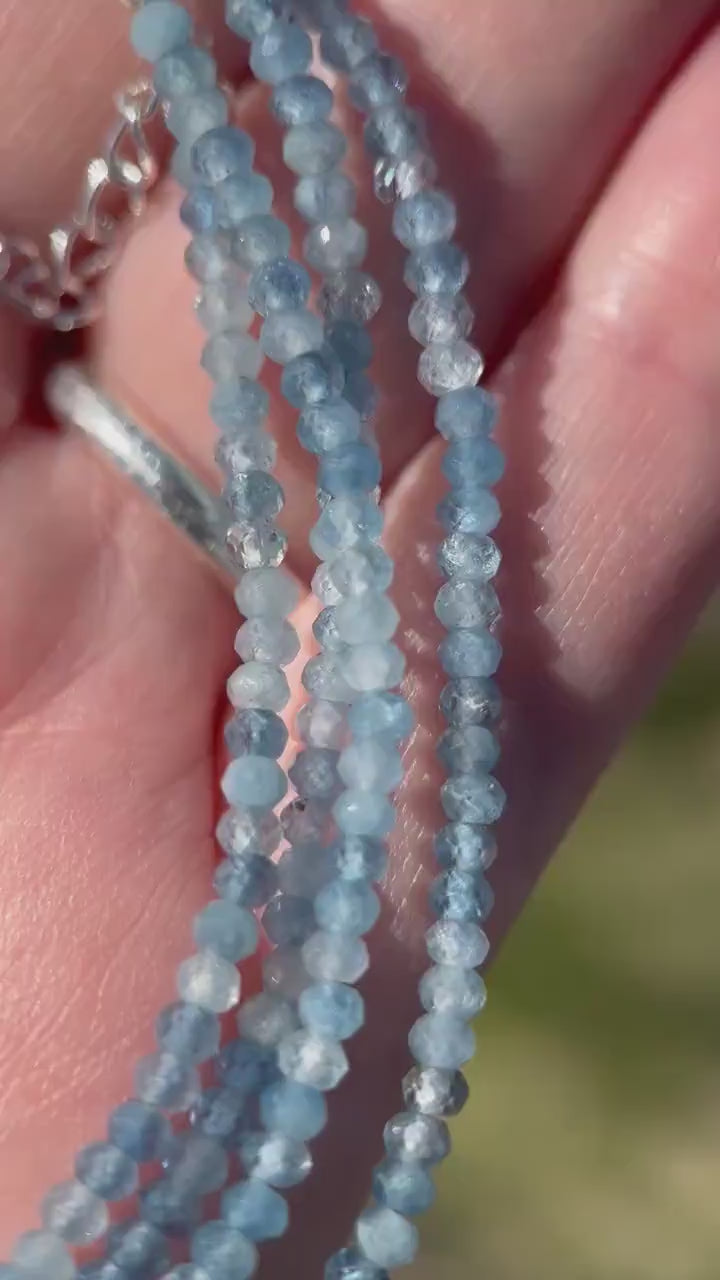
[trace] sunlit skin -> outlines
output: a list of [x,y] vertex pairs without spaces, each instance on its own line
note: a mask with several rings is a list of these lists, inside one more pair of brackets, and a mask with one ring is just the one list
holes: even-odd
[[[496,939],[506,930],[600,771],[652,694],[715,583],[720,503],[720,63],[719,4],[696,0],[363,0],[413,71],[417,101],[426,107],[447,183],[460,200],[462,240],[471,252],[478,339],[504,402],[501,437],[509,458],[502,525],[506,716],[501,777],[511,798],[496,872]],[[2,782],[0,981],[0,1250],[35,1222],[42,1190],[70,1174],[76,1147],[103,1134],[106,1114],[129,1090],[133,1061],[150,1046],[153,1015],[173,997],[173,970],[188,948],[190,915],[208,898],[220,759],[218,730],[236,623],[228,591],[129,486],[73,436],[47,430],[23,408],[39,351],[16,316],[0,315],[0,775]],[[375,331],[385,406],[378,429],[386,465],[387,547],[398,561],[395,596],[406,631],[408,683],[420,726],[410,747],[383,918],[373,936],[368,1029],[353,1046],[354,1074],[340,1091],[315,1175],[302,1191],[292,1245],[273,1247],[271,1275],[318,1276],[320,1259],[341,1242],[365,1195],[383,1119],[397,1104],[415,988],[440,781],[432,750],[438,731],[433,509],[441,488],[430,401],[413,384],[414,348],[404,329],[408,303],[384,211],[374,210],[371,266],[383,280],[389,304]],[[5,0],[0,22],[0,225],[35,235],[66,214],[86,156],[97,147],[110,115],[109,92],[132,70],[123,6],[91,0]],[[89,344],[102,383],[199,469],[211,475],[212,437],[191,285],[184,275],[176,189],[165,186],[145,219],[132,229],[107,289],[106,317]],[[302,537],[313,517],[313,466],[292,441],[292,423],[278,419],[293,569],[306,584],[311,568]],[[237,119],[260,133],[258,153],[277,174],[277,147],[236,50],[227,54],[238,83]],[[308,599],[297,616],[307,642],[314,608]]]

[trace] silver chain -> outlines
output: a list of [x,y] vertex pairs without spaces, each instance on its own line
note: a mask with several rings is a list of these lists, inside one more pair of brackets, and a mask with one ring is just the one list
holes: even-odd
[[78,206],[72,220],[51,230],[45,247],[25,237],[0,236],[0,298],[10,302],[33,321],[66,332],[87,326],[98,317],[100,287],[118,252],[120,227],[125,215],[140,213],[158,176],[158,161],[148,135],[148,125],[160,112],[159,101],[148,80],[135,81],[115,97],[119,116],[102,153],[87,165]]

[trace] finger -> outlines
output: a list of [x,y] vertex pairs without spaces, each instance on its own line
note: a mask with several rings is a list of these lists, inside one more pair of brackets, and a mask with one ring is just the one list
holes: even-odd
[[[693,63],[638,142],[583,236],[550,302],[502,373],[503,442],[509,458],[500,535],[506,564],[500,586],[505,609],[503,685],[506,697],[502,775],[510,799],[507,819],[501,827],[500,857],[491,877],[499,903],[491,931],[499,940],[614,748],[652,694],[717,580],[720,473],[718,345],[720,341],[720,173],[712,162],[720,114],[716,90],[720,64],[720,36],[715,36]],[[321,1174],[306,1193],[304,1226],[303,1277],[315,1274],[322,1256],[342,1242],[367,1191],[369,1164],[379,1154],[382,1122],[400,1103],[398,1082],[407,1064],[407,1029],[415,1013],[428,883],[433,873],[432,834],[443,822],[437,799],[441,777],[433,752],[439,733],[437,644],[441,635],[431,605],[440,578],[433,563],[440,532],[432,514],[444,487],[439,476],[439,448],[434,442],[411,466],[388,500],[388,547],[396,558],[395,599],[403,618],[409,666],[407,686],[417,717],[381,928],[374,934],[373,963],[366,993],[369,1026],[353,1050],[357,1069],[338,1101],[344,1117],[321,1157]]]
[[[418,7],[396,0],[382,11],[396,26],[387,36],[389,47],[407,48],[417,82],[416,97],[426,107],[450,184],[460,195],[463,240],[472,250],[480,345],[494,349],[524,308],[523,295],[536,293],[539,279],[559,255],[636,122],[712,7],[708,0],[660,8],[649,0],[575,3],[571,0],[524,6],[522,14],[496,0],[484,6],[481,22],[474,6],[456,0],[441,21],[439,0]],[[185,238],[172,223],[175,215],[170,196],[132,239],[109,289],[107,323],[98,340],[97,357],[102,379],[138,411],[148,412],[206,467],[214,433],[207,415],[208,381],[197,365],[203,337],[188,315],[193,291],[178,278],[176,264]],[[408,294],[400,280],[401,256],[389,237],[387,211],[367,202],[362,214],[371,228],[371,266],[382,283],[386,304],[374,330],[377,358],[372,371],[383,393],[379,431],[386,477],[391,480],[431,432],[429,401],[414,378],[417,350],[407,332]],[[274,422],[283,442],[282,474],[290,501],[285,516],[298,570],[311,570],[306,538],[314,501],[314,465],[295,445],[292,416],[275,411]],[[289,178],[278,165],[278,130],[266,116],[263,91],[250,86],[239,97],[238,120],[257,136],[259,161],[277,180],[281,211],[289,209]],[[367,165],[362,161],[363,188],[367,189]]]

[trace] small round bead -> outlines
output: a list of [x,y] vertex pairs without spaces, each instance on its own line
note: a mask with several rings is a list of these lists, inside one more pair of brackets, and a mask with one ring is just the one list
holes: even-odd
[[292,1034],[278,1048],[278,1064],[283,1074],[289,1079],[315,1088],[324,1092],[336,1087],[348,1071],[349,1066],[344,1050],[338,1042],[324,1039],[307,1030],[302,1030]]
[[450,1070],[431,1067],[413,1067],[403,1080],[403,1098],[408,1109],[427,1115],[445,1118],[457,1115],[462,1110],[469,1096],[469,1090],[464,1075],[458,1070]]
[[457,440],[489,435],[494,429],[498,413],[497,399],[480,386],[451,392],[443,396],[439,401],[435,412],[435,424],[439,433],[449,440]]
[[228,1043],[221,1051],[216,1060],[215,1065],[218,1077],[224,1086],[237,1091],[245,1097],[259,1092],[276,1077],[276,1068],[274,1051],[254,1043],[237,1039]]
[[294,764],[288,772],[289,780],[299,794],[305,798],[331,799],[338,793],[340,783],[337,771],[338,753],[322,748],[308,747],[298,755]]
[[[178,970],[177,985],[178,992],[182,999],[216,1013],[225,1013],[236,1004],[240,994],[240,977],[234,965],[220,957],[213,951],[206,950],[190,957],[181,964]],[[156,1099],[148,1098],[151,1102]]]
[[342,655],[326,653],[308,661],[302,675],[302,683],[311,697],[337,702],[351,702],[353,697],[353,692],[345,678],[343,670]]
[[327,1123],[327,1106],[322,1093],[316,1089],[293,1080],[282,1079],[264,1091],[260,1099],[260,1114],[264,1127],[269,1131],[278,1132],[298,1141],[307,1141],[318,1135]]
[[[347,375],[344,394],[349,401],[358,411],[363,422],[369,424],[373,419],[377,411],[379,400],[377,389],[364,372],[356,370],[350,370]],[[375,442],[371,433],[365,436],[368,443]]]
[[498,573],[501,558],[499,549],[492,538],[456,531],[449,534],[442,542],[438,550],[438,563],[445,576],[489,581]]
[[377,157],[391,157],[396,160],[410,159],[426,147],[426,133],[424,121],[420,114],[399,102],[379,107],[370,114],[364,129],[365,146],[370,154]]
[[323,120],[294,126],[286,132],[283,142],[283,155],[286,165],[294,172],[303,176],[315,176],[324,174],[338,166],[344,156],[347,144],[345,136],[338,127],[326,121]]
[[405,92],[408,82],[407,73],[402,63],[394,57],[378,52],[370,54],[355,65],[349,78],[349,97],[354,106],[363,112],[368,113],[379,107],[393,104]]
[[312,1167],[312,1157],[305,1144],[282,1133],[262,1133],[249,1134],[240,1144],[240,1156],[248,1176],[258,1178],[274,1187],[287,1188],[297,1185],[307,1177]]
[[440,865],[449,869],[454,867],[460,870],[471,871],[486,870],[493,865],[497,855],[497,841],[490,828],[462,823],[451,823],[444,826],[435,838],[435,854]]
[[215,333],[227,330],[238,330],[247,329],[254,319],[254,313],[249,303],[246,291],[231,277],[207,283],[203,288],[196,303],[196,313],[201,323],[208,332]]
[[304,898],[288,894],[281,893],[269,903],[262,917],[263,927],[269,939],[278,946],[300,945],[310,936],[314,927],[314,916],[311,902]]
[[260,336],[260,345],[266,356],[276,363],[284,365],[299,356],[316,349],[322,345],[324,332],[321,320],[311,312],[299,310],[284,312],[274,312],[264,322]]
[[321,456],[318,471],[318,487],[335,497],[370,492],[379,484],[381,473],[381,465],[377,452],[368,445],[358,442],[350,443]]
[[220,846],[231,858],[240,859],[250,854],[271,855],[277,848],[282,836],[282,832],[278,818],[272,813],[260,813],[245,809],[227,810],[219,820],[216,829],[216,838]]
[[254,155],[254,143],[250,135],[232,125],[221,125],[206,132],[194,143],[192,151],[192,163],[195,174],[203,182],[215,187],[231,176],[236,174],[249,175]]
[[504,809],[506,800],[504,790],[498,781],[490,775],[456,775],[443,785],[441,797],[445,812],[449,820],[487,825],[491,824],[499,819]]
[[284,256],[272,261],[266,262],[256,268],[251,277],[248,288],[251,305],[261,316],[266,317],[275,311],[286,311],[303,308],[308,300],[310,292],[310,278],[305,268]]
[[[241,708],[258,708],[278,713],[286,706],[290,696],[289,684],[284,673],[272,663],[250,661],[239,668],[229,677],[227,684],[228,699],[233,706]],[[278,800],[264,800],[264,789],[252,800],[245,799],[244,783],[239,774],[228,779],[229,790],[224,791],[231,802],[260,807],[272,807]],[[247,771],[256,774],[258,766],[248,763],[247,770],[241,771],[243,780]],[[274,775],[270,784],[274,791],[280,783]],[[282,792],[277,798],[282,799]]]
[[486,935],[475,923],[444,920],[435,923],[427,933],[426,942],[429,956],[438,964],[446,964],[471,969],[481,966],[489,953],[489,943]]
[[254,76],[271,84],[277,84],[307,70],[312,56],[312,43],[308,34],[294,22],[279,21],[272,24],[267,30],[253,40],[250,50],[250,68]]
[[333,868],[330,851],[321,845],[292,845],[282,856],[278,864],[279,883],[284,892],[301,897],[313,898],[332,876]]
[[394,569],[393,562],[384,549],[372,543],[362,541],[354,546],[340,552],[332,558],[327,567],[329,580],[341,598],[366,592],[384,592],[391,585]]
[[442,641],[439,650],[440,661],[445,672],[452,677],[487,677],[495,674],[502,658],[502,648],[496,637],[487,630],[460,629],[451,631]]
[[110,1116],[108,1126],[108,1135],[111,1142],[123,1152],[140,1164],[158,1158],[170,1138],[170,1128],[166,1117],[154,1106],[138,1100],[128,1100],[115,1108]]
[[218,228],[225,231],[234,231],[245,223],[251,217],[270,213],[273,205],[274,194],[272,185],[264,175],[253,173],[230,175],[213,189],[215,216]]
[[247,218],[237,229],[232,238],[232,256],[246,271],[253,271],[264,265],[287,257],[290,247],[290,233],[286,224],[269,213],[259,213]]
[[468,491],[460,491],[448,495],[438,504],[437,513],[441,525],[447,530],[484,536],[495,529],[500,519],[500,509],[497,497],[488,489],[476,489]]
[[286,0],[226,0],[225,14],[228,27],[238,35],[247,40],[252,40],[266,32],[288,9]]
[[[287,744],[288,736],[287,728],[276,713],[260,708],[247,708],[236,711],[225,727],[224,735],[226,744],[231,755],[260,755],[276,759],[282,754]],[[282,655],[292,654],[286,658],[287,663],[292,660],[298,651],[291,652],[289,637],[288,644]],[[264,623],[263,619],[252,619],[245,626]],[[296,636],[294,629],[289,628],[293,638],[293,649]],[[269,660],[268,655],[263,651],[263,660]],[[241,657],[249,657],[242,652]]]
[[450,774],[459,773],[471,773],[476,770],[486,771],[494,766],[499,756],[499,745],[496,737],[486,727],[478,725],[465,725],[447,730],[442,736],[437,747],[438,756]]
[[223,495],[235,519],[247,522],[272,520],[281,511],[284,501],[283,491],[275,478],[260,470],[256,470],[243,474],[234,476],[224,488]]
[[213,879],[213,887],[220,897],[239,906],[254,908],[265,905],[277,890],[277,872],[274,864],[262,855],[252,854],[238,861],[225,860],[218,866]]
[[421,1065],[450,1069],[456,1069],[473,1056],[475,1045],[475,1038],[472,1030],[463,1019],[447,1014],[432,1013],[424,1015],[414,1024],[409,1036],[410,1050]]
[[440,696],[440,710],[450,725],[482,724],[493,723],[498,720],[501,710],[501,701],[498,688],[492,678],[452,678],[443,689]]
[[343,600],[337,605],[336,620],[339,633],[345,642],[354,645],[387,641],[394,635],[399,625],[400,619],[397,609],[387,597],[379,593],[367,591],[360,596]]
[[226,536],[226,547],[232,563],[242,571],[261,568],[272,568],[280,566],[283,562],[287,553],[287,537],[268,520],[263,520],[256,524],[248,520],[230,524]]
[[[215,193],[211,187],[203,185],[198,185],[189,192],[183,201],[180,210],[180,220],[193,234],[209,235],[219,230]],[[230,285],[234,287],[237,282],[231,279]],[[229,327],[226,325],[214,325],[213,327]],[[201,316],[201,323],[206,323]]]
[[164,1008],[156,1020],[156,1036],[159,1048],[183,1061],[191,1063],[200,1063],[212,1057],[219,1049],[220,1033],[218,1019],[213,1012],[185,1002],[177,1002]]
[[366,329],[355,321],[339,320],[325,326],[325,339],[347,371],[362,371],[370,365],[373,357],[373,348],[372,339]]
[[325,1267],[324,1274],[324,1280],[386,1280],[387,1274],[383,1269],[377,1266],[366,1257],[355,1247],[350,1247],[339,1251],[330,1257]]
[[274,1047],[288,1034],[298,1028],[298,1020],[294,1007],[278,995],[264,992],[243,1003],[237,1017],[237,1024],[241,1037],[266,1047]]
[[326,173],[305,175],[296,183],[293,197],[296,210],[308,223],[324,223],[349,217],[354,213],[357,200],[357,188],[348,175],[334,169]]
[[318,746],[338,750],[344,745],[347,731],[345,708],[341,705],[321,700],[306,704],[299,712],[296,725],[298,736],[309,745]]
[[299,600],[299,589],[295,581],[281,569],[263,568],[245,573],[235,591],[235,599],[239,612],[246,617],[263,616],[271,618],[283,618],[291,614]]
[[198,1224],[200,1216],[200,1202],[198,1197],[183,1196],[170,1185],[164,1177],[141,1190],[138,1199],[138,1215],[142,1222],[162,1232],[165,1237],[185,1236]]
[[[288,786],[284,772],[276,762],[265,757],[242,757],[229,764],[222,777],[221,784],[223,792],[230,803],[242,805],[252,809],[272,808],[282,800]],[[261,664],[247,664],[241,671],[247,671],[248,667]]]
[[398,1113],[388,1121],[384,1129],[384,1143],[388,1155],[394,1158],[427,1164],[439,1163],[446,1158],[450,1150],[450,1135],[444,1120],[422,1114],[415,1111]]
[[22,1234],[16,1240],[12,1254],[12,1263],[14,1269],[22,1280],[45,1280],[51,1276],[55,1280],[72,1280],[76,1273],[75,1266],[59,1236],[52,1232],[41,1230],[33,1230]]
[[475,971],[447,965],[434,966],[424,974],[420,984],[420,996],[423,1007],[429,1012],[452,1013],[470,1020],[483,1009],[487,998],[485,983]]
[[407,199],[399,201],[395,206],[393,214],[393,231],[397,239],[409,250],[423,248],[441,241],[449,240],[454,233],[457,221],[457,213],[454,201],[443,192],[435,190],[424,190]]
[[409,1264],[417,1252],[419,1241],[417,1230],[409,1221],[400,1214],[391,1209],[383,1207],[371,1207],[363,1212],[358,1220],[356,1228],[358,1243],[363,1251],[371,1261],[383,1268],[393,1268]]
[[211,1280],[247,1280],[256,1268],[257,1254],[256,1249],[242,1233],[220,1222],[212,1222],[200,1227],[193,1233],[191,1241],[191,1258],[204,1269]]
[[302,1023],[310,1030],[318,1035],[329,1039],[342,1040],[352,1037],[362,1026],[364,1019],[364,1007],[362,998],[354,988],[338,982],[320,982],[308,986],[302,993],[299,1003],[299,1012]]
[[404,279],[408,288],[417,295],[432,294],[457,294],[463,289],[469,274],[469,262],[466,254],[454,243],[444,241],[415,251],[409,255],[405,266]]
[[374,277],[355,268],[350,268],[336,273],[325,281],[318,295],[318,309],[327,321],[347,320],[362,324],[368,324],[379,311],[382,301],[382,294],[378,284]]
[[288,842],[294,846],[314,842],[324,842],[328,833],[329,823],[329,815],[327,805],[300,797],[282,809],[281,818],[282,830]]
[[155,90],[161,98],[170,99],[188,96],[214,87],[217,79],[217,63],[208,51],[192,44],[186,44],[171,50],[157,60],[153,77]]
[[135,1090],[141,1100],[163,1108],[171,1112],[186,1110],[199,1090],[199,1079],[193,1066],[164,1051],[159,1051],[140,1060],[135,1071]]
[[225,434],[241,433],[261,427],[265,421],[269,407],[269,394],[262,385],[252,379],[240,379],[233,383],[215,388],[210,403],[210,412],[215,423]]
[[431,887],[430,899],[434,912],[439,918],[464,922],[485,921],[492,911],[494,904],[494,896],[491,886],[480,872],[469,872],[451,868],[436,879]]
[[304,258],[312,268],[323,274],[331,274],[347,268],[360,266],[366,255],[368,242],[368,237],[365,228],[353,218],[313,226],[305,237],[303,244]]
[[214,87],[171,101],[166,114],[166,125],[178,142],[170,169],[182,186],[189,187],[199,176],[192,162],[192,150],[195,142],[215,129],[229,129],[229,101],[223,91]]
[[317,980],[356,983],[369,968],[369,956],[367,946],[361,938],[336,932],[317,931],[304,943],[302,956],[307,973]]
[[[387,870],[388,855],[387,846],[383,841],[361,836],[347,836],[334,842],[330,849],[331,858],[335,874],[345,880],[378,881],[383,879]],[[355,746],[364,747],[365,743],[359,743]]]
[[203,1134],[191,1130],[176,1134],[163,1162],[167,1175],[167,1181],[175,1193],[186,1199],[197,1198],[218,1190],[224,1185],[228,1175],[228,1160],[226,1152],[219,1142]]
[[435,344],[445,344],[466,338],[472,329],[474,317],[471,308],[462,294],[427,295],[417,299],[411,309],[409,319],[409,329],[412,337],[425,348]]
[[353,548],[360,544],[364,545],[379,537],[382,531],[382,516],[377,504],[369,495],[348,495],[340,498],[331,499],[323,509],[310,537],[311,546],[320,559],[330,559],[341,550]]
[[221,1203],[222,1217],[230,1226],[242,1232],[249,1240],[257,1242],[281,1237],[286,1231],[289,1220],[288,1206],[284,1198],[260,1179],[252,1178],[238,1183],[227,1190],[223,1195]]
[[[438,397],[457,389],[474,386],[481,376],[484,365],[483,357],[475,347],[464,339],[459,338],[446,342],[432,342],[421,354],[418,364],[418,379],[422,386],[432,395]],[[478,482],[495,483],[495,478],[478,477]]]
[[195,234],[185,253],[185,263],[188,270],[195,279],[204,283],[215,283],[224,277],[228,272],[232,272],[232,262],[229,255],[229,247],[223,240],[214,235]]
[[217,382],[233,381],[239,376],[255,379],[262,365],[263,353],[257,341],[244,332],[227,330],[213,335],[204,346],[201,358],[202,367]]
[[359,439],[361,426],[360,417],[356,410],[343,398],[338,396],[320,403],[308,406],[299,418],[297,426],[298,438],[305,448],[319,454],[336,449]]
[[332,91],[323,81],[313,75],[299,74],[288,78],[276,86],[271,99],[271,108],[274,114],[283,125],[290,127],[326,119],[332,111],[334,99]]
[[152,1276],[164,1273],[170,1265],[166,1236],[151,1223],[130,1220],[116,1224],[109,1232],[106,1257],[118,1266],[122,1272],[133,1277]]
[[347,14],[338,14],[322,32],[320,45],[321,55],[325,63],[335,70],[349,72],[377,49],[377,39],[373,27],[367,20]]
[[429,1209],[435,1198],[435,1189],[431,1176],[423,1166],[406,1160],[396,1160],[388,1159],[379,1164],[373,1174],[372,1191],[378,1203],[399,1213],[409,1216],[419,1215]]
[[123,1199],[133,1193],[137,1185],[138,1173],[136,1161],[114,1144],[109,1142],[97,1142],[82,1148],[76,1157],[75,1166],[75,1177],[99,1197],[111,1202]]
[[326,885],[315,898],[315,916],[319,927],[332,933],[342,933],[349,936],[360,936],[370,931],[378,919],[380,908],[379,899],[368,883],[348,881],[338,878]]
[[505,468],[505,460],[502,451],[491,441],[484,437],[451,442],[443,455],[441,467],[444,474],[452,486],[460,490],[465,490],[494,485],[501,479]]
[[335,355],[326,346],[321,349],[295,358],[284,367],[281,380],[282,393],[292,406],[304,410],[307,406],[338,397],[342,392],[345,380],[345,371]]
[[40,1211],[43,1228],[71,1245],[87,1245],[100,1238],[107,1229],[109,1219],[107,1207],[103,1200],[80,1181],[72,1180],[57,1185],[48,1192],[42,1200]]
[[398,753],[390,744],[368,739],[353,743],[342,753],[338,767],[341,778],[348,788],[392,792],[399,786],[403,776],[402,762]]
[[392,688],[399,684],[402,679],[405,668],[405,660],[401,650],[391,643],[386,642],[375,644],[364,644],[352,646],[347,657],[345,670],[346,678],[351,687],[359,692],[366,692]]
[[189,1121],[193,1130],[228,1146],[234,1145],[245,1105],[245,1099],[240,1092],[231,1088],[218,1086],[204,1089],[201,1095],[189,1112]]
[[414,723],[413,714],[407,702],[397,694],[383,691],[363,695],[356,700],[348,714],[348,724],[353,738],[363,739],[383,735],[395,742],[401,741],[411,734]]
[[488,626],[498,618],[500,609],[497,593],[491,584],[477,579],[452,579],[441,587],[435,600],[435,613],[443,625],[448,628],[475,628]]
[[155,62],[171,51],[186,44],[192,33],[192,22],[189,14],[183,6],[170,0],[152,0],[134,14],[131,24],[130,37],[134,49],[138,56],[149,61]]
[[299,947],[291,945],[277,947],[266,956],[263,962],[263,975],[266,991],[279,994],[290,1000],[296,1000],[308,982],[309,978],[302,961],[302,955]]
[[196,915],[193,924],[193,937],[198,948],[210,950],[233,964],[254,953],[258,940],[258,930],[254,916],[248,911],[227,901],[216,901],[210,903]]

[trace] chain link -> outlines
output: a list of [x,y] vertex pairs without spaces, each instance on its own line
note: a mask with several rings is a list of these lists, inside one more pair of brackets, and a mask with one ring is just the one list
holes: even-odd
[[0,298],[9,301],[35,322],[67,332],[87,326],[98,317],[100,286],[117,253],[120,227],[125,214],[140,214],[158,177],[158,162],[147,128],[160,112],[159,102],[149,82],[143,79],[132,83],[115,97],[119,116],[102,155],[91,160],[86,169],[77,210],[70,221],[51,230],[45,248],[27,238],[0,235]]

